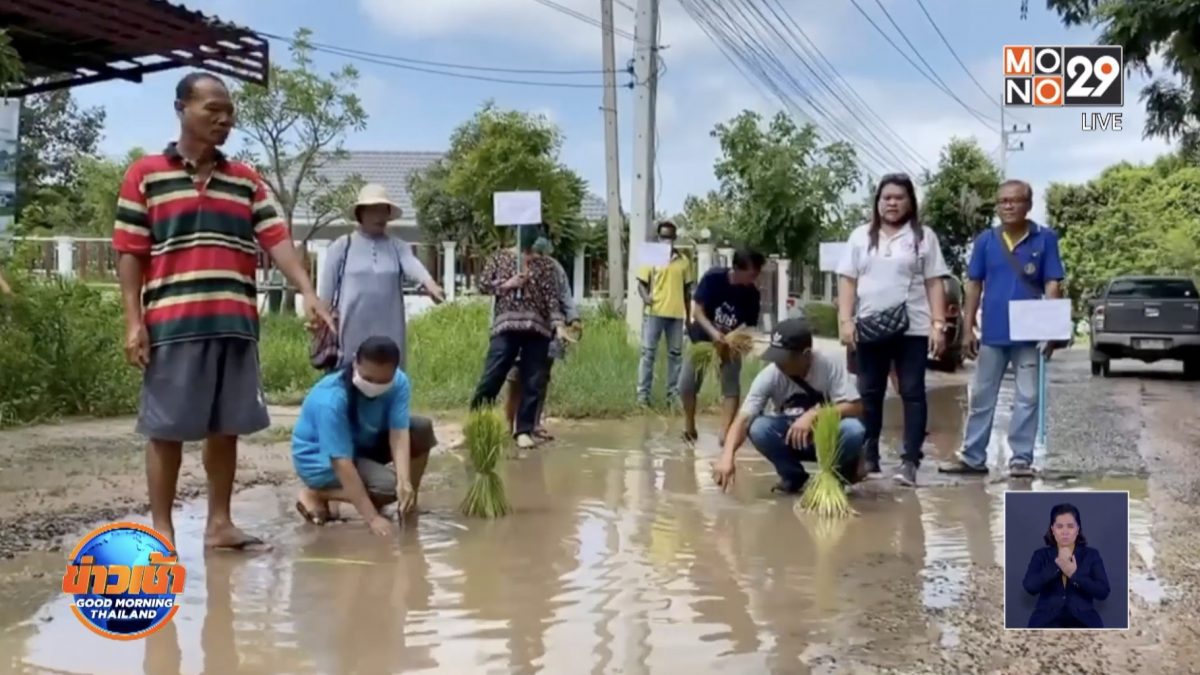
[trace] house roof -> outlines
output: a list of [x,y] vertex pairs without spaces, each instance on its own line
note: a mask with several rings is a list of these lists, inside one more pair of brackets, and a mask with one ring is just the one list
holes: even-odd
[[11,97],[115,79],[140,82],[144,74],[186,66],[203,69],[262,85],[268,79],[269,45],[253,31],[162,0],[0,0],[0,25],[6,29],[25,67],[25,82],[6,92]]
[[[347,152],[346,158],[320,168],[319,173],[335,185],[357,174],[366,182],[382,184],[386,189],[390,198],[403,209],[405,222],[415,219],[415,210],[408,189],[408,179],[413,172],[426,169],[444,156],[444,152],[426,151],[378,151],[355,150]],[[607,213],[605,201],[594,194],[586,193],[582,207],[582,216],[589,221],[604,219]],[[306,222],[308,215],[303,207],[298,207],[294,217],[296,222]]]

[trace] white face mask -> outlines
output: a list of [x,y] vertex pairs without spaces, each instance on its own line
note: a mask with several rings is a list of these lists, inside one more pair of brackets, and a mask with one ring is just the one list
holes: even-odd
[[385,394],[392,388],[393,384],[391,381],[381,384],[368,381],[363,378],[356,370],[353,376],[353,384],[360,392],[364,396],[368,398],[377,398]]

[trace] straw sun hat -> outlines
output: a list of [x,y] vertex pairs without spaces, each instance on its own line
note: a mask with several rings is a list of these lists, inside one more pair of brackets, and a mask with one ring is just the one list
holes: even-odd
[[358,221],[358,207],[377,205],[387,205],[390,209],[388,220],[393,221],[402,217],[402,208],[389,199],[384,186],[377,184],[366,184],[360,190],[356,201],[353,207],[353,214]]

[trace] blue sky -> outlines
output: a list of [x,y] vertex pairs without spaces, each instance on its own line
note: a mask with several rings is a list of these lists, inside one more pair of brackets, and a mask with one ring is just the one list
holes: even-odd
[[[289,35],[300,27],[313,28],[317,42],[413,58],[516,68],[600,69],[600,29],[531,0],[285,0],[184,0],[187,6],[269,33]],[[601,90],[534,87],[457,79],[356,62],[363,75],[359,90],[371,119],[366,130],[347,137],[347,148],[385,150],[444,150],[451,130],[489,98],[504,106],[543,113],[560,126],[566,137],[562,160],[585,177],[599,196],[605,194]],[[659,88],[658,209],[677,212],[687,194],[701,194],[716,185],[711,169],[719,149],[709,133],[714,125],[749,107],[769,114],[780,108],[778,101],[766,99],[727,62],[676,0],[662,0],[662,36],[667,69]],[[974,137],[990,152],[1000,147],[996,129],[984,126],[903,60],[848,1],[781,0],[815,43],[873,109],[931,165],[950,136]],[[1143,80],[1139,76],[1125,83],[1124,132],[1082,132],[1078,110],[1027,110],[1019,116],[1033,125],[1033,133],[1022,136],[1026,150],[1010,155],[1008,175],[1032,181],[1040,196],[1048,182],[1086,180],[1116,160],[1147,161],[1168,149],[1164,142],[1140,138],[1145,116],[1138,95]],[[925,0],[925,4],[965,64],[989,92],[1001,93],[1001,47],[1005,44],[1089,44],[1096,36],[1089,28],[1067,30],[1035,0],[1026,21],[1019,20],[1020,0]],[[149,76],[142,85],[116,82],[78,88],[75,94],[83,104],[106,106],[109,114],[102,150],[117,156],[133,146],[157,148],[175,136],[176,122],[171,110],[172,91],[180,70]],[[972,83],[937,36],[914,0],[884,0],[884,5],[944,81],[968,104],[992,116],[999,111]],[[619,89],[623,204],[628,208],[631,179],[633,92]],[[905,46],[873,0],[858,2],[900,45]],[[598,19],[600,0],[558,0],[561,4]],[[632,34],[635,14],[616,2],[616,25]],[[632,58],[634,42],[617,36],[618,66]],[[825,102],[838,124],[855,124],[845,108]],[[318,55],[318,68],[331,71],[346,61],[342,57]],[[561,78],[571,82],[599,83],[599,75]],[[272,44],[274,59],[286,59],[286,45]]]

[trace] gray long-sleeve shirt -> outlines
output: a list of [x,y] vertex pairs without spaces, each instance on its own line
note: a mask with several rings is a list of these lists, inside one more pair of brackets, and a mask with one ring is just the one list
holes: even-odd
[[329,247],[318,289],[319,296],[332,304],[340,266],[345,258],[339,300],[335,308],[338,314],[341,366],[351,363],[359,347],[368,337],[386,335],[398,344],[401,356],[400,368],[406,371],[406,312],[403,288],[404,277],[422,285],[432,278],[407,242],[390,236],[370,237],[356,231],[338,239]]

